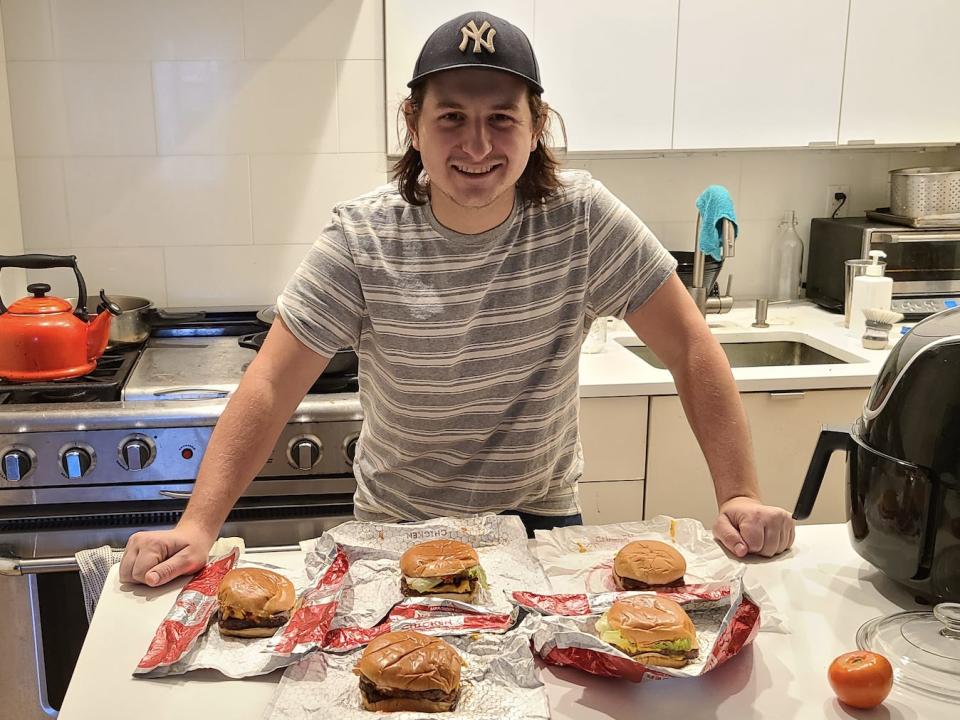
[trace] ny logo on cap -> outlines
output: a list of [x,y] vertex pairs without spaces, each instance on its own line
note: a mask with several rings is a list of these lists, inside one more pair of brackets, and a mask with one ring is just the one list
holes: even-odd
[[[461,28],[462,39],[459,45],[459,51],[465,52],[470,40],[474,40],[473,53],[480,53],[484,48],[491,53],[495,53],[495,49],[493,43],[493,39],[497,31],[485,19],[480,28],[477,28],[475,21],[471,20],[469,23]],[[484,33],[486,33],[486,39],[484,39]]]

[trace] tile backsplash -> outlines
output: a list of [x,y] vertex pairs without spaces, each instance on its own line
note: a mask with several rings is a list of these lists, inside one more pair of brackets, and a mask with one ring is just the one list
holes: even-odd
[[[169,307],[271,303],[328,218],[332,205],[386,182],[385,128],[382,0],[0,0],[0,253],[41,252],[77,254],[90,287],[144,296]],[[908,165],[960,164],[960,149],[905,150],[865,149],[758,151],[677,154],[624,158],[567,158],[567,165],[589,169],[643,218],[670,249],[692,249],[696,215],[694,199],[710,183],[724,184],[735,198],[741,238],[723,273],[734,273],[734,296],[753,297],[768,293],[770,255],[783,212],[796,209],[806,239],[810,218],[824,215],[828,184],[850,186],[849,214],[887,204],[887,170]],[[62,271],[29,272],[29,279],[50,281],[58,294],[72,294],[71,276]],[[24,276],[6,272],[0,275],[0,291],[5,299],[23,295]]]

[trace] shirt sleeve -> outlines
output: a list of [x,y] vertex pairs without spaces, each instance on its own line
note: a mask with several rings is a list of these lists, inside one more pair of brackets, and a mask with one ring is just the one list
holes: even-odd
[[675,271],[677,263],[646,225],[632,211],[597,180],[593,180],[588,210],[589,274],[588,284],[589,304],[597,316],[613,316],[621,319],[641,306]]
[[338,350],[351,347],[356,349],[359,344],[361,319],[365,311],[365,305],[357,269],[336,210],[330,223],[324,228],[277,300],[277,310],[284,323],[299,340],[324,357],[332,357]]

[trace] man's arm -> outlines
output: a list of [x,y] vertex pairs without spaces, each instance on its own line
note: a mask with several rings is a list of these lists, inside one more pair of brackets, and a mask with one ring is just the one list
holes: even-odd
[[236,391],[231,397],[216,425],[205,452],[191,498],[179,522],[173,530],[135,533],[130,539],[121,562],[120,577],[122,582],[137,582],[156,586],[198,569],[206,562],[208,553],[233,505],[259,471],[269,456],[282,429],[312,384],[325,368],[328,360],[304,345],[289,331],[278,316],[260,350],[244,374]]
[[726,357],[679,278],[674,274],[638,309],[625,318],[637,336],[651,348],[673,375],[686,416],[706,459],[714,484],[720,514],[714,526],[714,534],[726,547],[740,557],[750,552],[771,556],[789,548],[794,539],[794,522],[786,510],[766,506],[761,503],[747,418]]

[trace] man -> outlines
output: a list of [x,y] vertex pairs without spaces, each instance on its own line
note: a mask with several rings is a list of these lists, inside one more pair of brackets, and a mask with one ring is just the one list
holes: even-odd
[[671,370],[691,424],[710,466],[720,510],[713,532],[733,554],[777,555],[793,543],[793,524],[787,512],[760,503],[746,419],[727,361],[675,272],[676,263],[638,218],[586,172],[560,172],[545,143],[547,113],[534,52],[524,33],[502,19],[476,11],[444,24],[431,35],[418,58],[405,108],[409,146],[396,168],[396,183],[341,205],[278,300],[278,320],[221,416],[207,448],[191,500],[175,530],[134,534],[121,561],[121,579],[156,586],[200,567],[233,504],[264,463],[285,423],[331,356],[341,347],[354,346],[360,357],[360,396],[365,418],[355,460],[355,515],[364,520],[403,521],[492,511],[519,513],[528,530],[580,523],[576,486],[583,467],[578,434],[578,348],[594,317],[622,316]]

